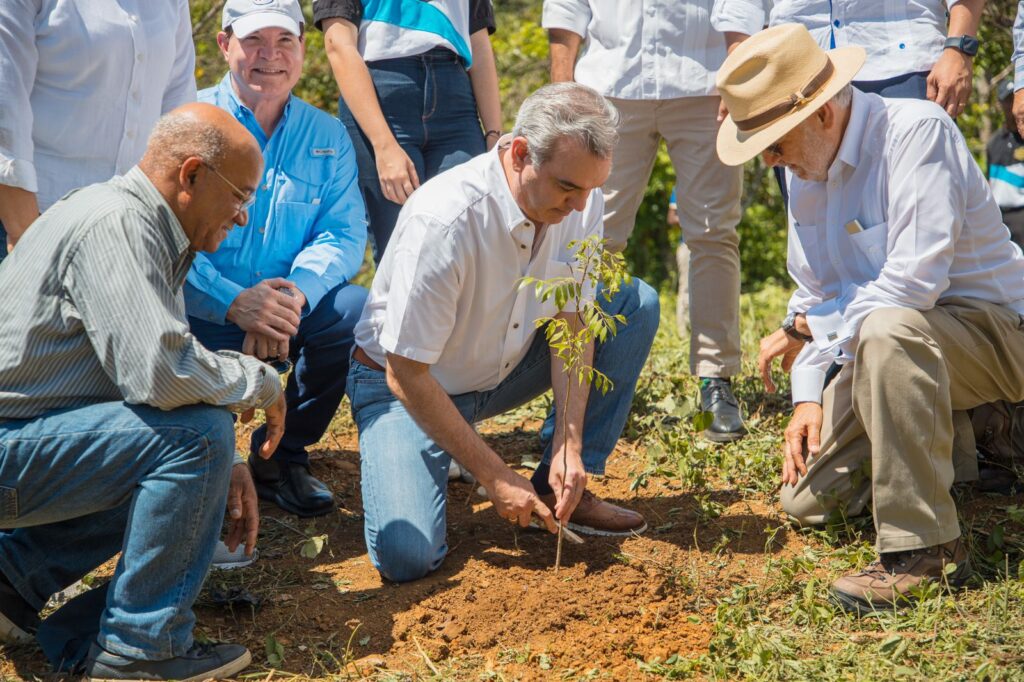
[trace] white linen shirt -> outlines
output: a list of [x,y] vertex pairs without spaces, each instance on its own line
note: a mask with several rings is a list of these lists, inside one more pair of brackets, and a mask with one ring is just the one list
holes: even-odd
[[[933,102],[908,99],[887,99],[855,90],[849,124],[826,182],[810,182],[791,176],[788,268],[798,287],[789,301],[789,312],[804,312],[815,341],[806,345],[794,364],[792,378],[793,402],[820,402],[826,368],[834,361],[844,364],[854,358],[861,322],[874,309],[893,307],[928,310],[949,296],[970,297],[1005,305],[1024,315],[1024,254],[1011,241],[987,182],[954,122]],[[857,219],[863,229],[847,225]]]
[[159,116],[181,104],[195,100],[194,51],[187,0],[5,0],[0,3],[0,143],[0,183],[36,193],[41,212],[70,190],[126,173],[142,157],[150,131]]
[[1012,31],[1013,46],[1012,61],[1014,68],[1014,92],[1024,89],[1024,0],[1019,0],[1015,19]]
[[634,100],[659,100],[716,94],[715,75],[726,55],[724,36],[713,29],[710,22],[712,0],[630,0],[543,0],[542,26],[546,29],[566,29],[586,39],[582,53],[575,67],[575,80],[609,97]]
[[946,12],[957,0],[744,0],[715,0],[711,21],[715,29],[724,32],[737,32],[749,35],[759,32],[765,25],[772,26],[787,23],[803,24],[824,50],[853,45],[865,47],[867,59],[856,78],[861,81],[883,80],[911,73],[930,71],[941,53],[946,35]]
[[372,283],[368,300],[355,330],[356,343],[375,361],[384,366],[387,352],[431,365],[430,372],[449,395],[494,389],[522,360],[536,335],[535,320],[558,313],[554,301],[538,302],[533,287],[519,288],[522,277],[547,278],[570,275],[569,262],[575,259],[566,247],[569,241],[603,234],[603,198],[600,188],[592,190],[584,211],[574,211],[559,223],[549,225],[535,254],[531,258],[535,227],[514,201],[497,151],[504,146],[500,142],[495,148],[433,178],[416,191],[402,209],[394,233]]

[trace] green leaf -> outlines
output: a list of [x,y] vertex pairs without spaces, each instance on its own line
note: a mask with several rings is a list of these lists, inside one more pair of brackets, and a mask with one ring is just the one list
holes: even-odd
[[300,555],[305,558],[311,559],[315,559],[322,551],[327,542],[327,534],[308,538],[302,545],[300,551]]
[[702,410],[694,414],[692,418],[693,428],[698,431],[703,431],[709,428],[713,421],[713,415],[711,412]]
[[272,667],[277,667],[281,666],[284,660],[285,649],[281,643],[277,641],[273,634],[267,634],[265,638],[265,651],[268,664]]

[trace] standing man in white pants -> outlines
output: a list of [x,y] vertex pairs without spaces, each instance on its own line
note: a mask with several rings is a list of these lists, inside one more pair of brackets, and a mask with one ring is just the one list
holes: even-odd
[[701,378],[702,407],[715,417],[704,435],[715,442],[735,441],[746,433],[738,405],[729,380],[740,368],[739,309],[740,266],[736,226],[740,217],[742,169],[723,165],[715,154],[719,98],[715,89],[716,70],[726,56],[725,39],[710,24],[711,0],[686,1],[648,0],[627,3],[610,0],[545,0],[542,24],[549,32],[552,82],[575,80],[610,98],[620,113],[619,140],[610,177],[604,186],[606,235],[610,248],[619,252],[626,246],[652,170],[660,140],[664,137],[677,177],[678,214],[685,244],[689,249],[690,371]]

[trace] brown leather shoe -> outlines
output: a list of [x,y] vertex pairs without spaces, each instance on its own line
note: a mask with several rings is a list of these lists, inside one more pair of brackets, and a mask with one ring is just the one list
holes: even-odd
[[[612,536],[627,536],[643,533],[647,528],[646,521],[640,513],[617,506],[601,499],[589,491],[585,490],[567,525],[570,529],[585,535]],[[540,495],[540,499],[554,512],[556,496],[552,494]]]
[[890,610],[895,606],[906,605],[914,600],[913,588],[926,582],[934,580],[942,580],[946,565],[952,564],[957,568],[945,577],[951,587],[960,587],[969,579],[972,573],[967,550],[961,538],[953,541],[923,549],[881,554],[878,559],[859,572],[842,577],[833,583],[831,592],[832,600],[847,611],[859,614],[879,610]]

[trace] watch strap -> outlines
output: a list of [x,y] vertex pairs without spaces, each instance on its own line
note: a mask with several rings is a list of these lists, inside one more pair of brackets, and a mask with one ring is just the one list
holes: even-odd
[[980,44],[976,37],[968,35],[948,36],[944,42],[944,48],[953,48],[969,56],[974,56],[977,54]]

